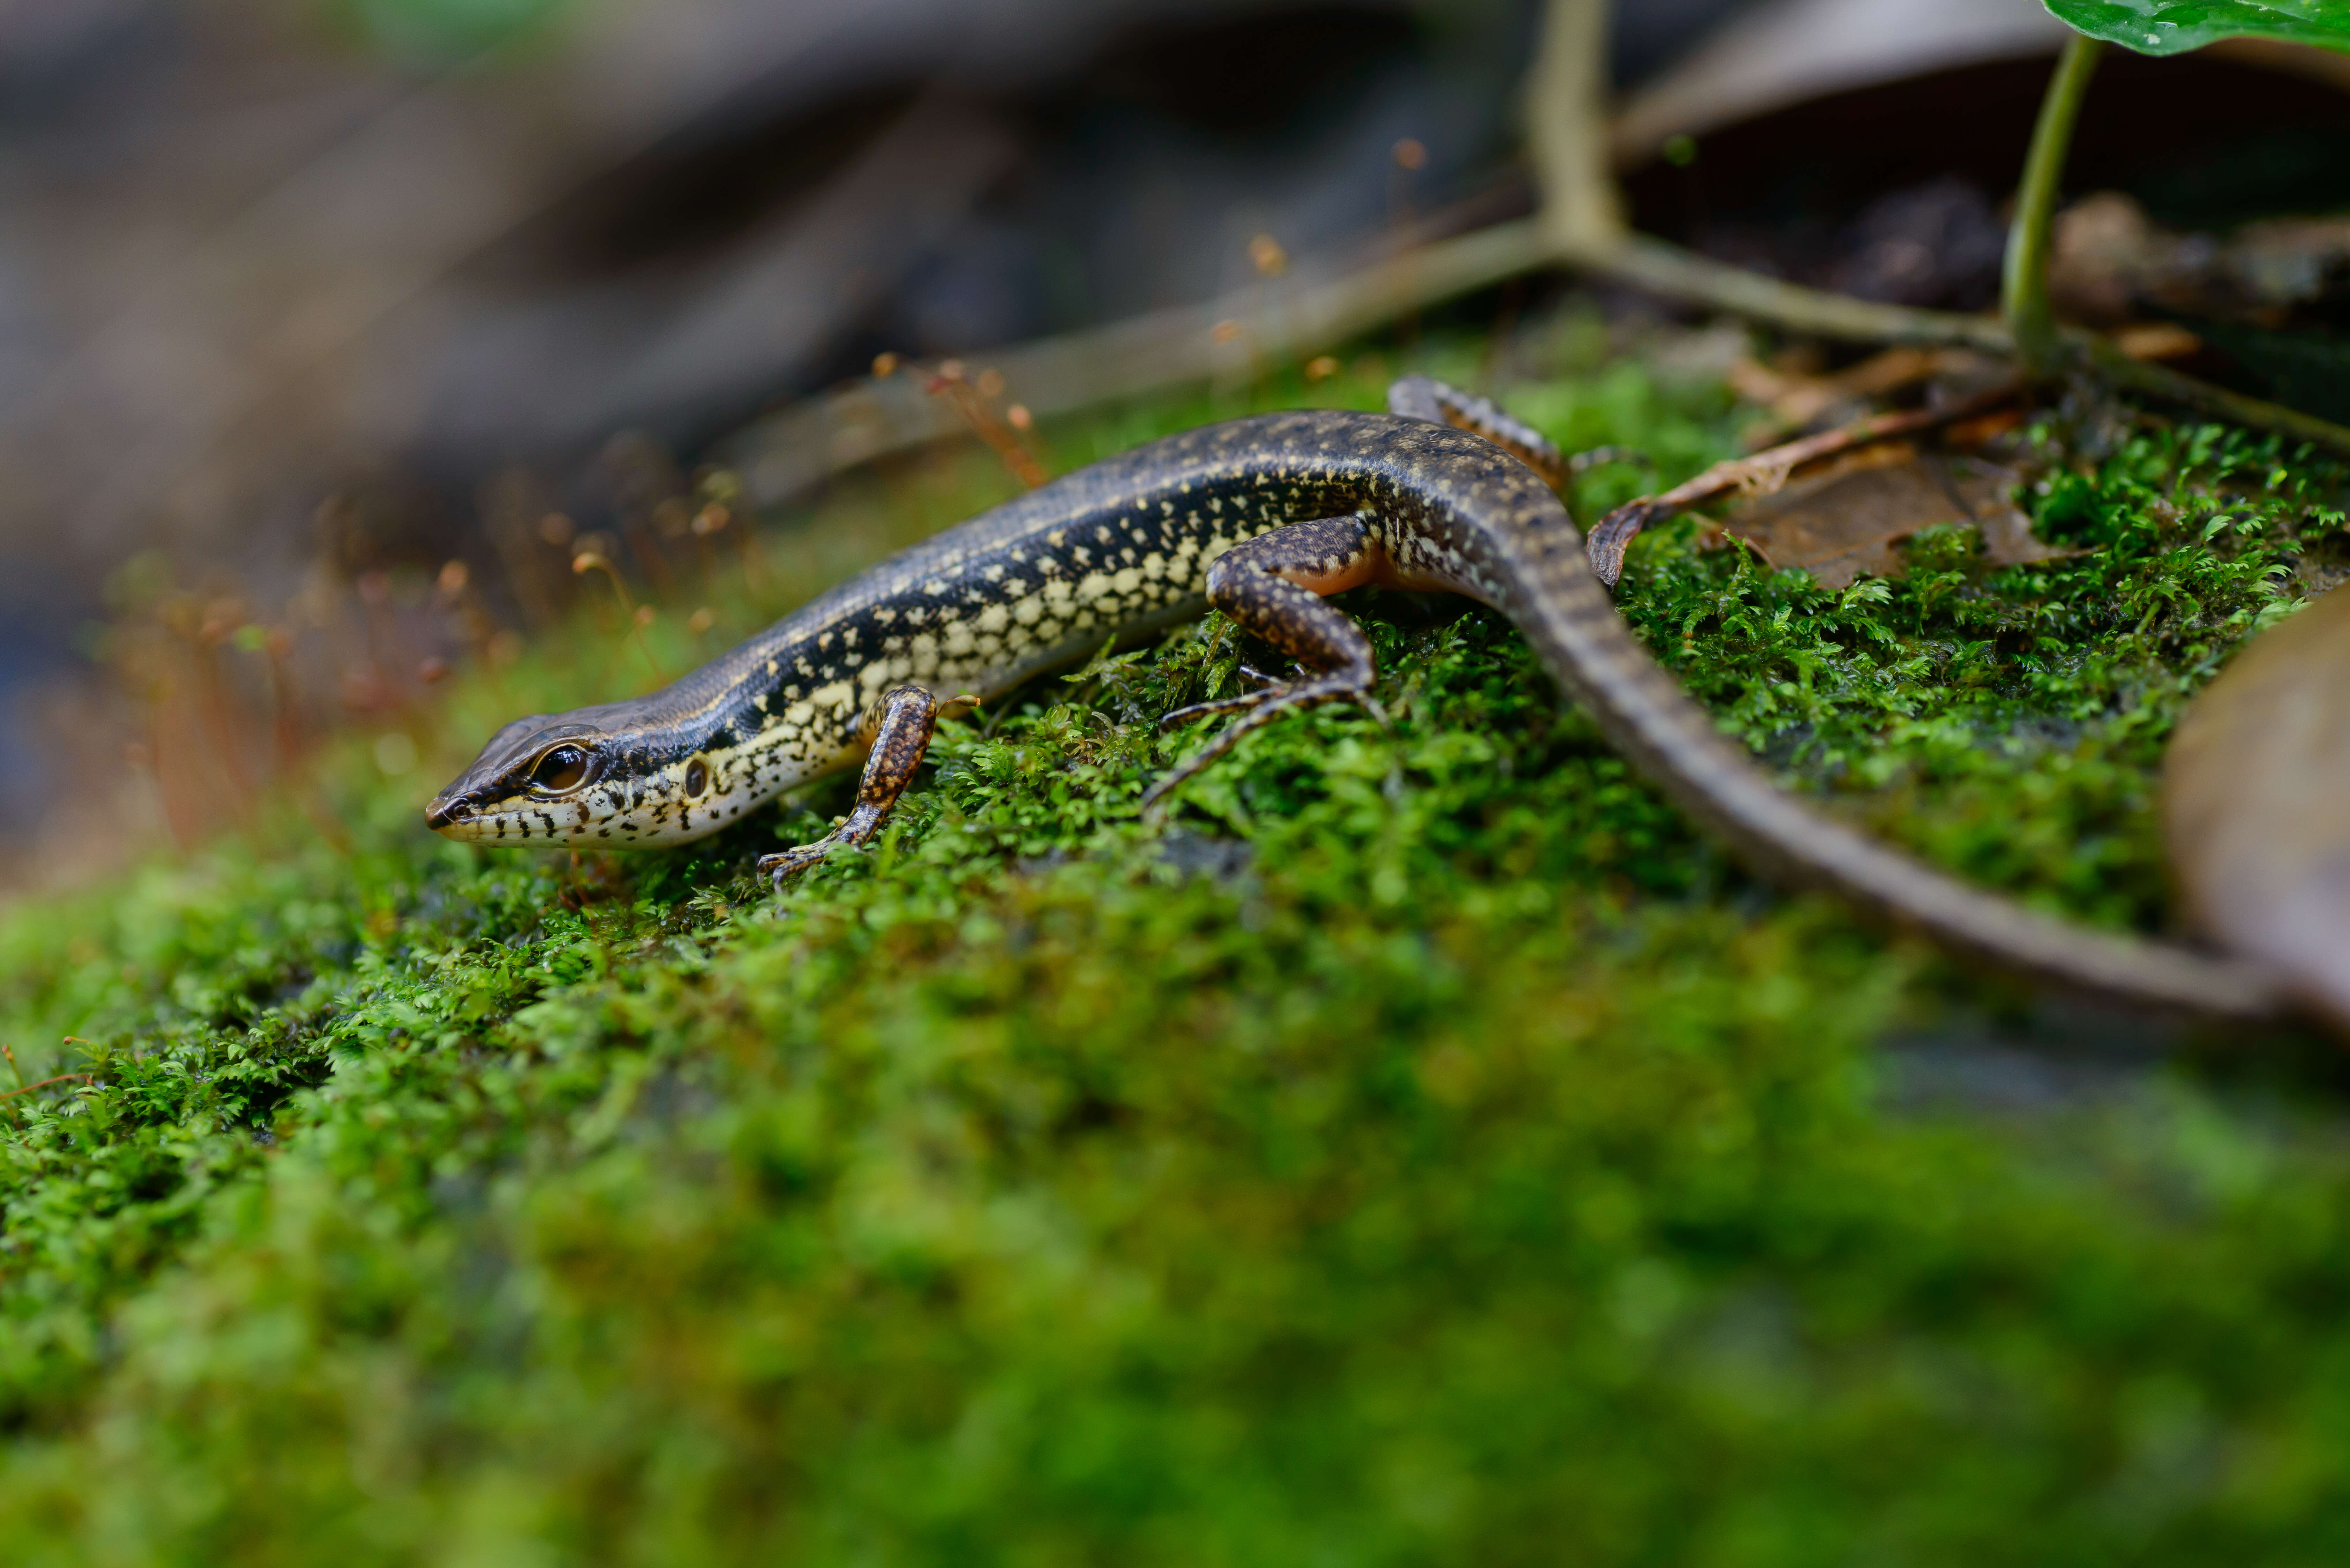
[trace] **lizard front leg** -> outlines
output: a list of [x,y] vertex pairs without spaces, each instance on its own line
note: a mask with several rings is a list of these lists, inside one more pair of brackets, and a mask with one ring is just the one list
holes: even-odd
[[847,818],[822,839],[760,858],[757,870],[771,877],[778,893],[790,879],[841,846],[860,846],[870,841],[896,803],[910,784],[933,733],[940,704],[929,691],[918,686],[901,685],[887,691],[866,719],[873,738],[854,806]]

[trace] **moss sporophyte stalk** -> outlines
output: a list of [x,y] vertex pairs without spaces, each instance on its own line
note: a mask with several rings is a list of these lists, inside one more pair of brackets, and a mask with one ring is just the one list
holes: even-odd
[[[864,1558],[968,1562],[975,1545],[1048,1558],[1409,1561],[1571,1554],[1592,1563],[2321,1561],[2338,1554],[2349,1481],[2327,1367],[2350,1351],[2350,1160],[2317,1074],[2022,1066],[2000,1031],[2026,1003],[1740,873],[1549,691],[1506,622],[1460,602],[1373,591],[1347,599],[1376,651],[1384,714],[1321,707],[1253,734],[1193,783],[1170,829],[1144,829],[1133,805],[1167,760],[1155,722],[1266,659],[1213,615],[939,725],[931,762],[868,853],[830,856],[777,902],[750,867],[844,812],[847,781],[673,854],[620,860],[474,851],[421,832],[418,794],[502,719],[616,695],[639,661],[584,623],[452,690],[411,772],[388,778],[360,738],[322,777],[350,843],[330,847],[297,815],[0,923],[0,1027],[26,1082],[88,1075],[0,1102],[0,1521],[14,1561]],[[2146,421],[2034,431],[2038,476],[2017,498],[2063,558],[1991,569],[1964,528],[1913,540],[1903,574],[1831,592],[1679,520],[1635,545],[1619,603],[1649,648],[1782,775],[1952,872],[2110,929],[2158,932],[2170,921],[2150,793],[2174,716],[2242,639],[2324,581],[2344,547],[2339,471],[2263,438]],[[767,539],[768,598],[711,601],[742,627],[1003,495],[1003,469],[982,451],[854,484]],[[1574,355],[1505,400],[1564,447],[1637,446],[1676,481],[1730,453],[1735,414],[1719,391]],[[1249,407],[1173,402],[1048,434],[1070,463]],[[668,669],[699,662],[680,612],[645,630]],[[1576,497],[1592,517],[1647,481],[1599,471]],[[1373,407],[1385,379],[1339,376],[1311,395]],[[2023,1086],[1986,1115],[1935,1085]],[[1309,389],[1276,379],[1254,407],[1294,406]]]

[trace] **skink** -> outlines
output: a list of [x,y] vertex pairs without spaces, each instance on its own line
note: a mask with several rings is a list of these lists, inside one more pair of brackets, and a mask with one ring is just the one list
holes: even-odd
[[1251,730],[1315,702],[1370,700],[1377,670],[1361,628],[1323,597],[1365,584],[1464,594],[1496,608],[1520,628],[1546,670],[1625,755],[1766,878],[1831,889],[1872,912],[2012,972],[2110,999],[2225,1019],[2266,1019],[2288,1008],[2279,984],[2258,966],[2181,946],[2084,929],[1962,883],[1835,820],[1773,781],[1660,667],[1618,616],[1557,493],[1575,462],[1488,403],[1418,377],[1392,388],[1389,414],[1309,410],[1245,418],[1165,438],[1045,485],[877,565],[676,683],[643,698],[511,722],[427,809],[432,828],[463,841],[619,848],[682,843],[724,826],[795,784],[865,762],[854,811],[826,838],[761,860],[778,886],[831,849],[869,841],[917,770],[942,699],[967,692],[985,700],[1105,643],[1217,609],[1298,663],[1299,677],[1173,716],[1233,710],[1236,721],[1152,787],[1148,805]]

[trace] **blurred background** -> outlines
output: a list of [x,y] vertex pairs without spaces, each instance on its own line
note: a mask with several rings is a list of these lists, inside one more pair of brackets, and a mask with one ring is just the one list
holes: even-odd
[[[742,527],[829,469],[785,410],[867,376],[876,356],[964,357],[1357,267],[1420,241],[1524,215],[1534,201],[1521,151],[1525,73],[1544,21],[1535,0],[0,0],[0,887],[37,887],[134,843],[214,826],[306,737],[412,702],[448,666],[562,610],[576,541],[603,538],[624,574],[657,577],[691,535]],[[1626,0],[1613,29],[1613,148],[1638,225],[1745,265],[1874,297],[1971,309],[1995,295],[2003,210],[2060,31],[2034,0]],[[2074,314],[2143,312],[2148,296],[2237,324],[2237,369],[2256,382],[2332,371],[2262,358],[2287,307],[2321,328],[2350,267],[2350,241],[2321,221],[2281,242],[2246,221],[2350,206],[2350,94],[2335,57],[2249,46],[2179,62],[2108,61],[2075,153],[2070,276]],[[1556,277],[1508,296],[1513,319],[1572,286]],[[987,396],[1068,405],[1076,392],[1013,385]],[[1607,312],[1668,308],[1605,295]],[[1455,306],[1490,324],[1492,296]]]

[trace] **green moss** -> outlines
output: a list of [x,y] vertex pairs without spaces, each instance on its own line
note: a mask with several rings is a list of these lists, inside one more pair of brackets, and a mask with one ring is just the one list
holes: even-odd
[[[870,853],[834,857],[776,902],[747,873],[758,852],[817,832],[842,785],[683,854],[588,865],[449,846],[421,831],[416,798],[510,711],[607,697],[629,676],[611,632],[583,624],[418,722],[427,776],[382,779],[361,736],[321,774],[352,844],[333,851],[295,821],[0,926],[0,1021],[28,1071],[87,1071],[0,1111],[0,1526],[12,1563],[746,1561],[1716,1563],[2330,1561],[2350,1546],[2350,1152],[2323,1084],[2174,1068],[2081,1075],[2096,1089],[2024,1114],[1918,1100],[1927,1051],[2022,1004],[1735,870],[1549,692],[1508,626],[1461,606],[1364,594],[1390,723],[1324,709],[1256,735],[1189,788],[1167,832],[1137,822],[1140,788],[1204,728],[1159,741],[1159,713],[1228,686],[1242,649],[1216,617],[941,730],[933,771]],[[2089,554],[1992,572],[1966,535],[1921,539],[1906,578],[1831,593],[1674,529],[1638,546],[1621,602],[1681,677],[1794,776],[1957,870],[2095,920],[2147,928],[2167,919],[2148,791],[2176,710],[2250,628],[2294,602],[2291,561],[2338,535],[2337,472],[2227,431],[2147,428],[2027,497],[2044,532]],[[758,589],[713,590],[736,628],[1003,492],[1002,473],[962,453],[855,483],[771,540]],[[1645,445],[1675,478],[1729,450],[1730,407],[1627,364],[1565,370],[1513,400],[1569,442]],[[1064,465],[1222,412],[1229,396],[1051,432]],[[653,649],[673,670],[699,655],[671,614]],[[1374,366],[1323,394],[1375,401]]]

